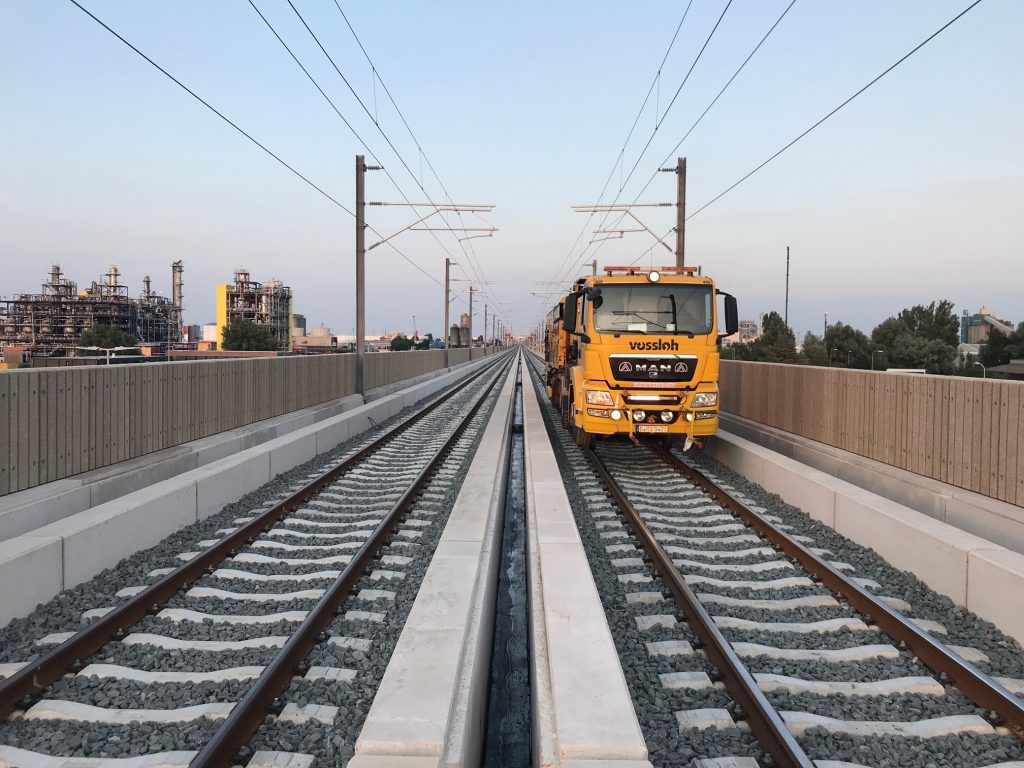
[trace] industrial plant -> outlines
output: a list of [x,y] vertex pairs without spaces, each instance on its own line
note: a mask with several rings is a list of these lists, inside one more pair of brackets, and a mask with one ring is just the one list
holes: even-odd
[[234,272],[234,283],[217,285],[216,322],[220,333],[235,320],[248,320],[270,329],[278,343],[278,350],[292,350],[292,289],[276,279],[263,283],[252,280],[249,270],[239,269]]
[[170,345],[180,342],[182,304],[183,266],[180,260],[172,263],[172,296],[168,298],[153,293],[149,275],[143,278],[143,291],[137,299],[129,296],[128,287],[120,283],[120,274],[117,266],[111,266],[103,279],[80,291],[76,282],[65,277],[59,265],[53,265],[40,293],[17,295],[11,299],[0,301],[0,347],[15,347],[23,349],[35,357],[72,357],[83,334],[95,325],[102,325],[114,327],[133,337],[142,345]]

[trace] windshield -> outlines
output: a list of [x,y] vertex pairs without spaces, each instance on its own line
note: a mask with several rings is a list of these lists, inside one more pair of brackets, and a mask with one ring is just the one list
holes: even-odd
[[594,329],[601,332],[622,333],[672,333],[706,335],[712,332],[714,306],[711,286],[705,285],[658,283],[632,284],[602,284],[600,300],[594,302]]

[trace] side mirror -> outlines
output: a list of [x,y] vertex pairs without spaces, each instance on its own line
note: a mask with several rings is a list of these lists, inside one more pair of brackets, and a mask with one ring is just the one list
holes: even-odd
[[725,332],[719,335],[732,335],[738,332],[738,310],[736,298],[732,295],[721,291],[716,292],[724,298]]
[[563,312],[563,328],[568,333],[574,333],[576,329],[577,312],[578,302],[578,294],[572,293],[566,297]]
[[589,299],[596,310],[598,308],[603,304],[602,289],[598,286],[589,289],[587,294]]

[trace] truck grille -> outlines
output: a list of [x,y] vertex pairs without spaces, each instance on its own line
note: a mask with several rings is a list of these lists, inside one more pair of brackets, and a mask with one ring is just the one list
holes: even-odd
[[620,381],[647,381],[688,382],[692,379],[696,368],[697,356],[674,355],[656,356],[611,355],[609,359],[613,377]]

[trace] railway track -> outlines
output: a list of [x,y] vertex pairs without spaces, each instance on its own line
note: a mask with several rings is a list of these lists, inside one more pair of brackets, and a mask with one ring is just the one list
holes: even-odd
[[[662,754],[649,742],[656,763],[689,765],[689,758],[678,763],[682,745],[705,766],[769,765],[834,768],[862,765],[909,766],[1023,766],[1024,687],[1019,680],[997,679],[978,668],[986,659],[973,648],[952,648],[943,641],[946,628],[937,622],[913,619],[913,605],[892,596],[804,536],[791,535],[782,520],[703,475],[678,456],[653,446],[639,449],[624,442],[601,442],[585,452],[576,449],[567,433],[557,434],[553,410],[548,425],[567,453],[565,475],[578,485],[586,520],[578,520],[585,539],[590,526],[592,569],[609,568],[605,591],[622,593],[624,606],[605,600],[610,623],[626,636],[619,649],[648,736],[667,742]],[[641,637],[648,659],[638,662],[634,648]],[[672,710],[674,730],[665,727],[664,710]],[[640,690],[653,682],[654,693]]]
[[[374,627],[384,622],[411,568],[423,570],[430,557],[424,535],[444,526],[440,516],[487,412],[485,406],[507,374],[512,357],[507,355],[369,440],[325,472],[311,476],[277,502],[239,518],[195,552],[181,552],[179,566],[150,572],[147,584],[126,584],[118,594],[124,601],[86,614],[87,627],[76,633],[43,638],[53,647],[0,680],[0,746],[0,765],[61,765],[61,755],[89,744],[89,753],[177,764],[227,766],[255,755],[248,745],[258,731],[286,755],[262,750],[255,764],[308,765],[305,746],[335,742],[334,724],[352,698],[337,691],[356,684],[359,663],[376,652]],[[23,746],[38,746],[52,732],[56,754]],[[187,743],[189,750],[158,748]]]

